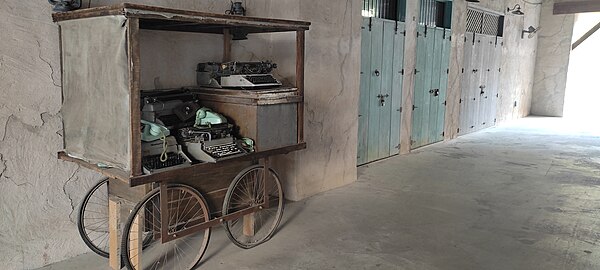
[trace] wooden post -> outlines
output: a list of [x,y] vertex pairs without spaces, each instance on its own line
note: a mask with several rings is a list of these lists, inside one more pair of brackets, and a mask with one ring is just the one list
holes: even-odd
[[129,256],[133,267],[137,269],[141,269],[142,258],[142,246],[144,241],[143,236],[144,238],[144,211],[141,211],[139,215],[135,218],[130,231],[133,235],[130,236],[130,246],[131,250]]
[[304,142],[304,72],[305,50],[305,30],[296,31],[296,86],[298,89],[298,93],[302,98],[302,102],[298,103],[297,114],[297,129],[298,137],[297,139],[298,143]]
[[130,162],[132,176],[138,176],[142,174],[141,153],[141,135],[140,131],[141,113],[139,109],[140,107],[140,58],[139,35],[139,19],[135,18],[127,18],[128,47],[129,63],[128,61],[129,69],[130,106],[131,112],[130,116],[131,134],[131,142],[130,153],[131,157]]
[[223,62],[227,62],[231,61],[231,37],[230,30],[226,28],[222,30],[224,31],[223,32],[224,45],[223,52]]
[[168,202],[167,185],[165,182],[161,182],[160,185],[160,200],[159,202],[160,206],[160,210],[161,234],[161,238],[162,244],[166,242],[168,238],[168,229],[170,214],[168,208]]
[[121,207],[120,202],[114,200],[109,197],[109,203],[108,207],[109,215],[109,265],[111,269],[116,270],[121,269],[121,257],[119,251],[120,244],[119,237],[119,232],[118,225],[120,221],[120,215]]
[[244,215],[243,218],[243,234],[246,236],[254,236],[255,232],[255,221],[254,214],[256,213],[251,213],[247,215]]

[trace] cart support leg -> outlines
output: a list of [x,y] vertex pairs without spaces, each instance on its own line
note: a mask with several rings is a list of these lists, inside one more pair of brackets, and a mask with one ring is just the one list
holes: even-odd
[[121,269],[121,260],[119,250],[120,243],[119,238],[119,231],[118,227],[120,215],[121,207],[121,203],[112,199],[109,199],[109,261],[110,269],[117,270]]
[[144,234],[143,235],[144,229],[144,213],[142,212],[135,218],[131,229],[131,233],[136,235],[130,236],[130,245],[131,249],[130,254],[131,258],[130,259],[133,266],[137,266],[137,270],[142,268],[138,266],[140,266],[142,261],[142,249]]
[[255,218],[254,213],[250,213],[252,214],[244,215],[243,218],[243,234],[246,236],[254,236],[255,232]]

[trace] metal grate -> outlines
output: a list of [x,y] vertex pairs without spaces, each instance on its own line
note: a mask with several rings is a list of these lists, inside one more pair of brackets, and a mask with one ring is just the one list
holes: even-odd
[[420,7],[419,23],[423,25],[434,27],[436,26],[437,10],[436,0],[421,0]]
[[469,32],[476,33],[480,33],[482,24],[484,12],[472,9],[467,9],[467,22],[466,31]]
[[495,36],[502,36],[503,30],[503,26],[504,16],[488,12],[470,8],[467,8],[467,22],[466,31],[468,32],[481,34]]
[[483,20],[482,29],[481,33],[486,35],[490,35],[494,36],[498,35],[498,29],[500,17],[500,15],[497,15],[488,13],[484,13]]
[[405,5],[405,0],[363,0],[362,17],[374,17],[387,19],[394,20],[399,20],[404,21]]

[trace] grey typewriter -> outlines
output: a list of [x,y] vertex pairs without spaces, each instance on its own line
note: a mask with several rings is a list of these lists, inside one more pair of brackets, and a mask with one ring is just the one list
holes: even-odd
[[191,155],[195,160],[206,162],[217,162],[225,159],[237,157],[248,153],[241,146],[237,139],[233,135],[233,125],[228,123],[225,117],[206,108],[200,108],[197,112],[195,124],[193,127],[189,127],[178,129],[178,138],[185,148],[185,151]]
[[165,138],[166,144],[166,150],[164,147],[164,143],[161,139],[150,142],[142,142],[142,166],[145,174],[149,174],[175,168],[187,167],[191,165],[191,159],[182,151],[181,146],[178,145],[174,136],[168,136]]
[[169,129],[175,129],[194,125],[196,111],[200,108],[198,101],[195,95],[186,90],[177,89],[175,90],[142,91],[141,114],[141,119],[151,122],[163,125]]
[[258,62],[233,62],[219,63],[213,62],[199,63],[197,67],[197,79],[198,85],[206,87],[225,88],[240,88],[245,89],[275,87],[283,85],[271,74],[273,69],[277,68],[277,64],[267,61],[262,61]]

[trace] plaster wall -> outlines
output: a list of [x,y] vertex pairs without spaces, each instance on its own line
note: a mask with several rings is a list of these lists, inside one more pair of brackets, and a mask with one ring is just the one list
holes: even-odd
[[545,1],[542,6],[540,24],[543,28],[538,32],[539,38],[538,51],[536,63],[532,107],[532,114],[536,115],[551,116],[563,116],[568,67],[571,50],[571,41],[573,33],[574,19],[575,15],[571,14],[565,15],[553,15],[553,9],[554,1]]
[[[62,149],[61,92],[58,28],[51,20],[51,7],[46,1],[28,1],[6,0],[0,10],[0,130],[0,263],[3,269],[32,269],[71,257],[87,251],[78,235],[75,223],[78,204],[85,192],[101,176],[83,168],[56,159],[56,153]],[[306,37],[306,57],[305,138],[309,149],[274,159],[275,165],[285,180],[284,186],[288,198],[296,200],[355,181],[356,177],[357,106],[358,100],[360,48],[360,0],[310,1],[286,0],[282,1],[254,0],[247,3],[248,15],[307,20],[313,23]],[[142,39],[153,39],[159,37],[158,41],[142,49],[142,57],[149,54],[157,48],[164,48],[156,58],[141,58],[152,65],[171,65],[177,60],[183,70],[193,69],[198,61],[219,60],[222,52],[207,55],[206,50],[217,49],[222,41],[219,37],[207,37],[219,45],[181,47],[184,52],[196,52],[189,58],[173,49],[182,45],[175,40],[198,41],[199,36],[143,31]],[[287,80],[294,81],[295,35],[274,34],[262,38],[261,42],[234,43],[233,57],[245,60],[271,59],[281,65],[278,74]],[[147,89],[175,87],[195,82],[195,75],[170,73],[159,68],[149,68],[142,71],[142,88]],[[214,0],[202,1],[132,0],[128,2],[221,13],[228,9],[229,1]],[[92,7],[120,3],[112,0],[92,1]],[[83,1],[86,8],[89,1]]]
[[[490,1],[482,1],[476,4],[468,3],[464,0],[453,0],[452,35],[446,115],[445,132],[445,140],[452,139],[458,136],[457,131],[460,112],[460,93],[463,88],[461,84],[461,69],[463,65],[464,35],[466,27],[466,14],[467,6],[472,6],[496,12],[505,15],[502,58],[497,115],[497,121],[501,122],[523,117],[529,115],[531,106],[535,60],[537,45],[537,35],[532,38],[521,38],[521,30],[531,25],[537,27],[539,23],[540,5],[533,5],[520,0]],[[511,14],[506,14],[506,7],[512,7],[516,4],[520,4],[525,15],[519,16]]]

